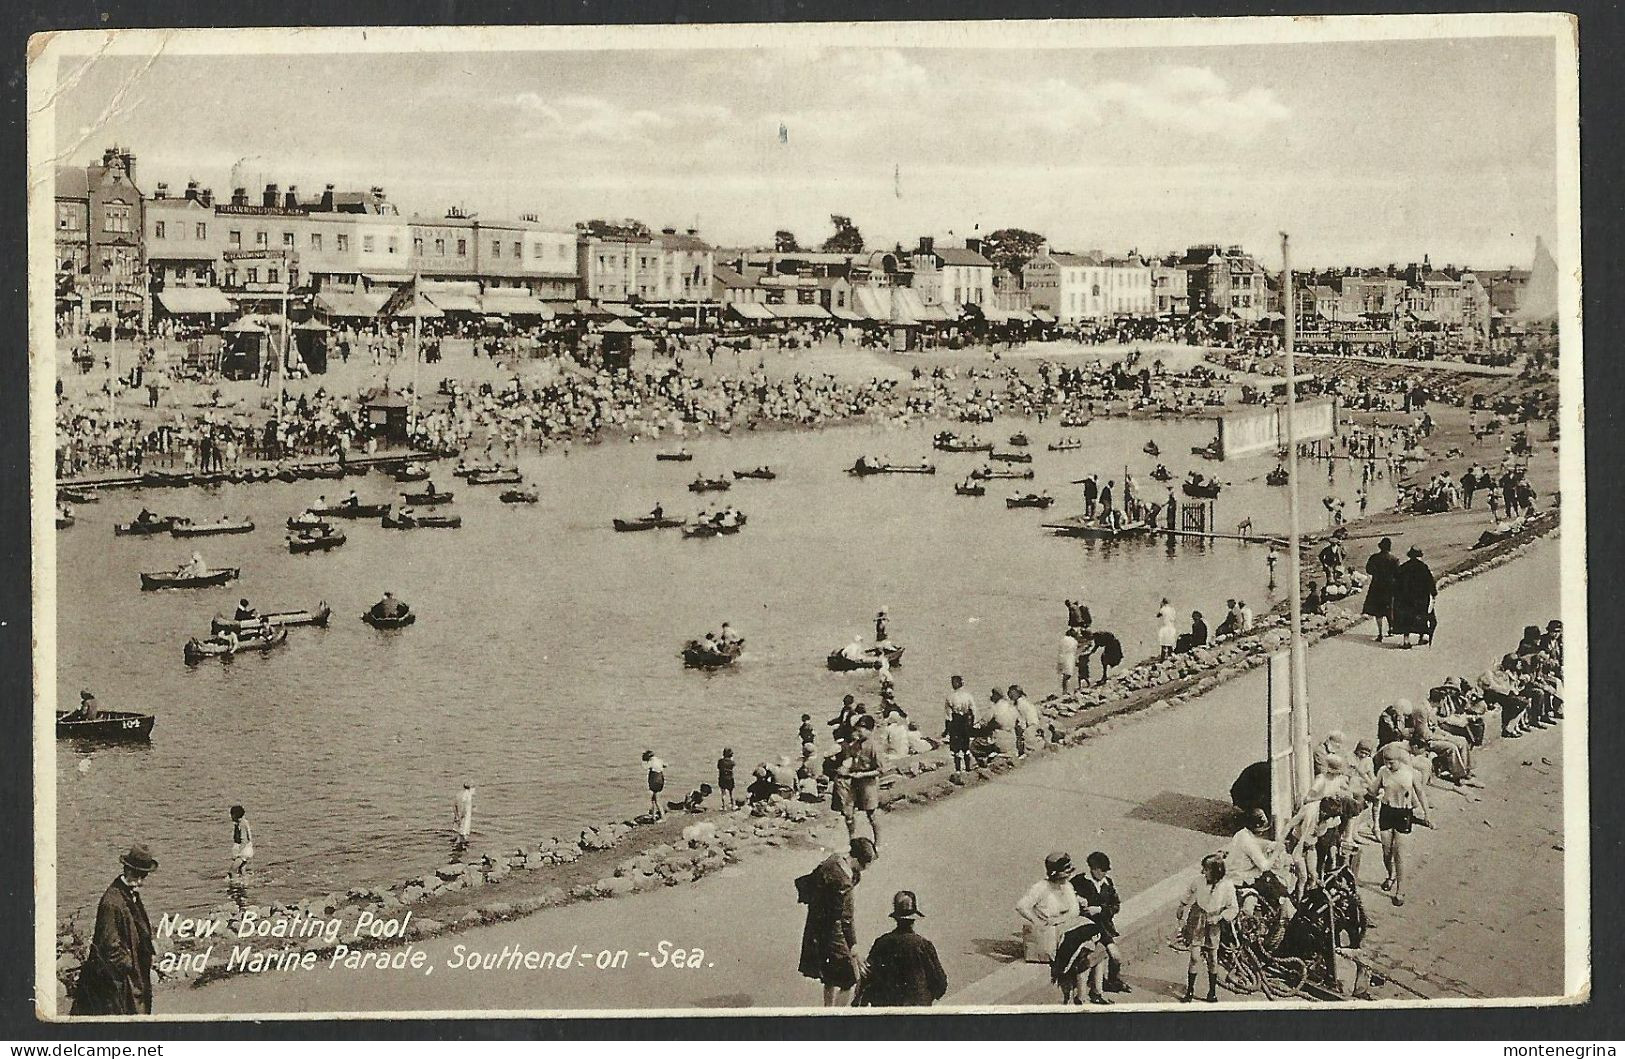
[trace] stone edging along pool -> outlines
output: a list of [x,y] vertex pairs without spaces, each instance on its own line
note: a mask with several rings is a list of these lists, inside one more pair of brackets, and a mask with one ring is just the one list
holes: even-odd
[[[348,921],[339,941],[351,950],[390,946],[520,917],[546,908],[688,883],[753,854],[807,840],[816,825],[832,817],[825,805],[775,801],[771,812],[758,815],[744,810],[698,816],[676,814],[657,824],[618,822],[585,829],[574,838],[552,837],[536,847],[433,868],[389,887],[359,888],[295,902],[253,906],[224,905],[213,912],[217,940],[234,940],[246,912],[261,921],[295,915],[342,918],[370,912],[375,920],[404,919],[398,935],[350,938]],[[1175,707],[1259,665],[1287,642],[1286,618],[1279,608],[1263,619],[1257,632],[1169,659],[1147,659],[1084,694],[1046,697],[1040,708],[1058,739],[1042,753],[1105,735],[1127,718]],[[883,784],[881,806],[891,812],[930,803],[1019,767],[1020,760],[999,760],[964,774],[935,776],[952,763],[944,749],[902,760]],[[1438,578],[1440,588],[1512,561],[1560,526],[1556,510],[1540,513],[1522,535],[1470,555],[1466,564]],[[88,942],[82,925],[72,918],[60,924],[57,937],[59,1000],[76,976]],[[1305,634],[1311,643],[1345,631],[1365,619],[1350,608],[1336,605],[1328,615],[1306,617]],[[329,958],[336,944],[320,934],[286,940],[289,950]],[[200,973],[183,972],[169,977],[199,985],[238,973],[217,962]],[[612,852],[638,833],[663,839],[616,863]],[[483,903],[457,895],[504,886],[529,891],[505,900],[498,892]],[[155,938],[180,954],[196,949],[195,939]],[[539,882],[525,876],[551,868]]]

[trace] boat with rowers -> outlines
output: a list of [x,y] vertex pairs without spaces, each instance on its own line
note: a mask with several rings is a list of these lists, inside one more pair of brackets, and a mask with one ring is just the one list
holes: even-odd
[[523,476],[517,467],[504,467],[493,470],[485,470],[472,472],[465,478],[469,485],[515,485],[523,483]]
[[991,452],[993,448],[992,442],[984,442],[974,435],[962,440],[952,432],[943,431],[933,437],[933,448],[941,452],[958,453]]
[[183,517],[177,517],[171,522],[170,532],[173,537],[183,538],[250,533],[255,530],[255,523],[250,519],[232,520],[223,516],[219,521],[211,523],[195,523]]
[[987,465],[982,468],[972,471],[970,477],[977,480],[1026,480],[1035,478],[1035,472],[1030,468],[1021,471],[1005,468],[994,468]]
[[722,478],[708,479],[701,477],[687,485],[689,491],[697,493],[725,491],[731,488],[731,481]]
[[381,518],[381,526],[385,528],[406,530],[424,528],[458,529],[462,526],[461,516],[451,515],[417,514],[409,508],[396,515],[386,511]]
[[171,589],[217,587],[237,580],[241,568],[225,568],[209,569],[193,572],[184,567],[176,571],[140,572],[142,591]]
[[693,454],[685,450],[680,450],[675,452],[664,452],[656,453],[655,460],[663,462],[688,462],[693,460]]
[[1172,480],[1175,475],[1160,463],[1154,470],[1149,473],[1149,477],[1154,480],[1166,482]]
[[1030,439],[1028,435],[1024,433],[1016,433],[1009,437],[1008,442],[1011,446],[1018,447],[1025,447],[1030,445]]
[[778,475],[769,467],[764,465],[754,469],[741,471],[736,469],[732,473],[735,480],[774,480]]
[[1020,463],[1024,464],[1031,463],[1033,458],[1031,454],[1026,452],[993,452],[989,455],[991,460],[1006,463]]
[[886,665],[893,667],[899,666],[905,649],[895,644],[889,643],[865,646],[855,639],[853,643],[830,652],[826,659],[826,666],[833,671],[849,671],[881,668],[883,658]]
[[1052,452],[1069,451],[1078,450],[1083,448],[1083,443],[1080,439],[1065,437],[1056,442],[1048,444],[1047,449]]
[[99,502],[99,494],[92,490],[65,488],[58,488],[57,495],[58,503],[87,504]]
[[300,554],[332,550],[343,545],[348,540],[344,533],[335,531],[331,525],[321,523],[322,530],[311,529],[290,535],[287,539],[289,554]]
[[539,495],[536,489],[513,489],[505,490],[500,494],[499,499],[503,504],[536,504],[539,500]]
[[1055,502],[1053,497],[1045,493],[1039,494],[1029,493],[1024,495],[1005,498],[1008,509],[1027,508],[1048,509]]
[[737,534],[747,523],[747,515],[732,509],[711,515],[703,513],[683,529],[684,538],[704,538],[716,536]]
[[860,456],[852,467],[846,469],[847,474],[857,476],[864,476],[888,474],[936,474],[936,466],[923,462],[919,464],[893,464],[881,462],[871,462],[866,457]]
[[242,618],[229,618],[217,613],[211,621],[211,632],[215,635],[231,632],[239,635],[266,624],[274,628],[289,626],[306,626],[327,627],[332,613],[331,609],[323,600],[316,608],[267,612]]
[[1146,454],[1155,457],[1160,455],[1160,449],[1153,440],[1148,440],[1141,450]]
[[985,486],[968,482],[956,484],[954,490],[956,495],[965,496],[978,497],[985,496],[986,490]]
[[406,483],[427,480],[431,473],[428,467],[420,463],[413,462],[394,469],[389,472],[392,478],[398,483]]
[[55,528],[59,530],[69,528],[76,522],[76,518],[71,512],[63,511],[58,511],[55,517]]
[[115,524],[114,529],[115,536],[147,536],[168,532],[175,522],[178,516],[161,516],[144,509],[137,517],[129,523]]
[[1215,479],[1206,479],[1197,472],[1192,471],[1190,476],[1183,482],[1181,487],[1184,495],[1194,498],[1213,499],[1218,497],[1222,489],[1222,484]]
[[430,482],[430,490],[423,492],[405,492],[402,496],[406,504],[417,506],[430,506],[453,503],[455,493],[451,491],[441,491],[434,489]]
[[742,654],[744,647],[744,639],[736,639],[726,642],[721,642],[714,640],[691,640],[686,643],[681,653],[685,666],[690,668],[713,669],[731,666]]
[[632,532],[659,529],[676,528],[685,525],[685,519],[666,517],[662,506],[657,504],[647,515],[626,519],[617,518],[612,520],[613,529],[618,532]]
[[287,641],[288,631],[282,628],[272,628],[266,636],[248,632],[240,636],[228,633],[203,639],[191,638],[183,648],[183,658],[187,664],[194,664],[209,658],[229,658],[245,652],[266,652],[282,645]]
[[501,465],[493,463],[475,464],[467,464],[460,461],[451,473],[456,477],[467,478],[472,474],[481,473],[496,472],[504,469]]
[[150,742],[150,735],[155,723],[155,715],[128,711],[98,710],[94,717],[86,718],[81,711],[60,711],[56,712],[56,737],[74,740],[104,742]]
[[1267,473],[1265,477],[1266,484],[1270,486],[1285,486],[1288,482],[1288,473],[1285,467],[1279,466]]
[[309,508],[306,513],[314,516],[355,519],[380,517],[389,511],[391,505],[387,503],[365,503],[345,501],[337,505]]

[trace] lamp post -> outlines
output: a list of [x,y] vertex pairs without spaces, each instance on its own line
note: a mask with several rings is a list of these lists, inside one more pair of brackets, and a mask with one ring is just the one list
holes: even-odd
[[1284,416],[1289,513],[1289,540],[1288,553],[1290,644],[1288,666],[1293,746],[1293,802],[1295,807],[1302,802],[1313,779],[1309,732],[1308,703],[1302,628],[1301,572],[1301,532],[1299,508],[1299,485],[1295,417],[1296,392],[1294,351],[1296,311],[1288,234],[1281,232],[1283,262],[1283,291],[1285,307],[1284,340],[1286,384],[1286,406]]

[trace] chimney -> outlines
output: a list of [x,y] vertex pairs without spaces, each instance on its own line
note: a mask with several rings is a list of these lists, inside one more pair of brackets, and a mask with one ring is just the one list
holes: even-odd
[[981,238],[967,238],[965,241],[966,249],[977,254],[981,252],[982,242]]
[[537,214],[532,212],[521,213],[521,220],[530,223],[539,223]]
[[331,183],[327,183],[324,188],[321,198],[321,210],[324,212],[332,212],[334,208],[335,186]]
[[289,210],[294,210],[298,208],[297,185],[290,185],[287,190],[284,197],[284,207]]
[[197,202],[199,199],[199,183],[195,180],[189,180],[187,186],[185,196],[186,200],[192,202]]
[[133,184],[135,180],[136,156],[126,149],[121,154],[121,158],[128,177]]
[[155,188],[153,196],[154,200],[160,200],[168,198],[168,185],[164,182],[159,182]]
[[693,237],[697,237],[699,234],[699,228],[689,228],[685,230],[687,235]]
[[278,185],[274,183],[269,183],[265,185],[262,196],[262,205],[267,208],[274,208],[277,206],[278,194]]
[[673,236],[677,234],[677,229],[674,227],[666,227],[661,229],[661,234],[669,236]]
[[233,188],[230,205],[235,206],[247,206],[248,202],[246,188],[242,187]]
[[214,198],[212,188],[205,188],[200,191],[199,196],[199,201],[204,207],[212,208],[214,204]]
[[934,237],[928,236],[921,236],[919,242],[919,253],[924,254],[932,254],[934,251]]

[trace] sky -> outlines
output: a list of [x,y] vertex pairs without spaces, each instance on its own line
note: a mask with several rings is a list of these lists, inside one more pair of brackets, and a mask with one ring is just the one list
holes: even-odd
[[164,179],[175,194],[193,177],[227,198],[235,165],[253,194],[268,181],[314,193],[330,182],[344,189],[382,185],[404,213],[440,214],[453,204],[494,217],[529,212],[567,226],[581,219],[635,217],[655,226],[696,227],[718,246],[767,245],[782,227],[812,245],[830,234],[829,214],[850,215],[872,247],[1018,226],[1045,234],[1057,249],[1164,252],[1200,242],[1239,243],[1279,264],[1278,231],[1290,231],[1298,267],[1418,261],[1496,267],[1528,264],[1537,235],[1552,243],[1557,229],[1555,50],[1550,38],[1479,38],[1210,47],[977,49],[828,47],[251,56],[171,55],[64,60],[56,100],[57,157],[90,162],[114,141],[133,149],[143,190]]

